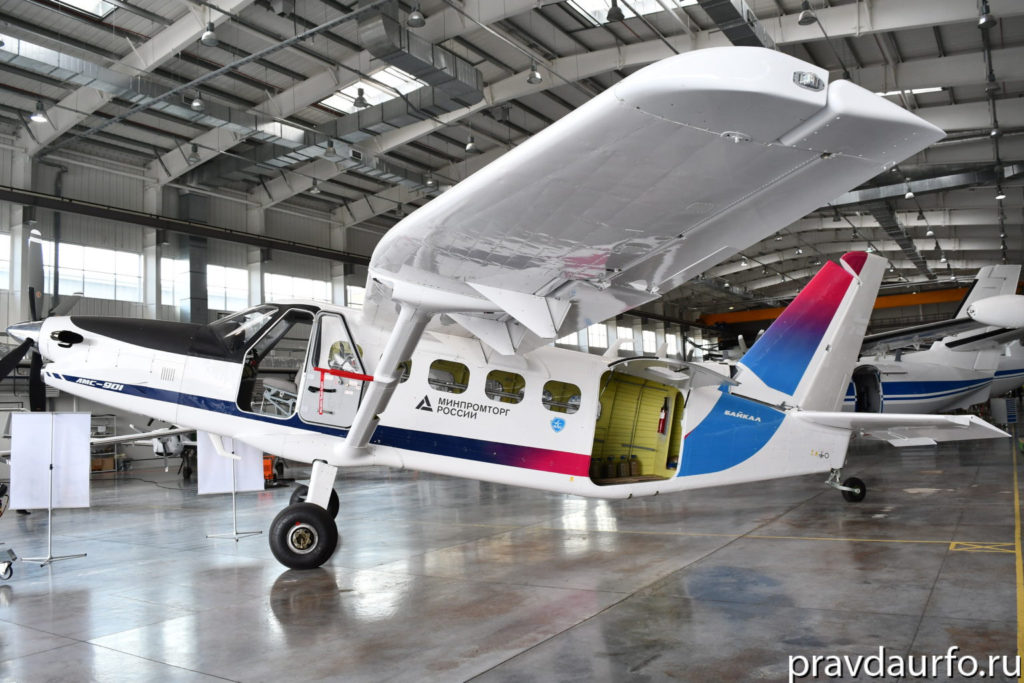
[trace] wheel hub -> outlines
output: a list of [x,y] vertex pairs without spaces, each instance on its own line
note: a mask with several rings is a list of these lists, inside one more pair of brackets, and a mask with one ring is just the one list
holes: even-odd
[[290,550],[298,554],[306,554],[311,552],[316,548],[318,540],[318,535],[315,529],[307,523],[296,523],[289,532],[287,536],[287,544]]

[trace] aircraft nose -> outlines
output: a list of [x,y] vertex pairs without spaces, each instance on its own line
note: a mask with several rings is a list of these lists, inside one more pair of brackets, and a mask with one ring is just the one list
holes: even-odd
[[30,339],[38,345],[40,332],[42,325],[42,321],[33,321],[29,322],[25,322],[12,325],[7,328],[7,334],[21,342]]

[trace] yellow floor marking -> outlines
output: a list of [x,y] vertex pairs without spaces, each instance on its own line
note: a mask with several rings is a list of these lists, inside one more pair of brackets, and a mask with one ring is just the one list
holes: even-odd
[[1016,543],[979,543],[957,542],[951,542],[949,549],[951,551],[975,552],[1016,553]]
[[[1017,424],[1013,425],[1014,436],[1013,461],[1014,507],[1016,571],[1017,623],[1017,651],[1019,657],[1024,657],[1024,560],[1022,560],[1020,499],[1018,475],[1018,454],[1020,446]],[[1017,680],[1024,681],[1024,674]]]

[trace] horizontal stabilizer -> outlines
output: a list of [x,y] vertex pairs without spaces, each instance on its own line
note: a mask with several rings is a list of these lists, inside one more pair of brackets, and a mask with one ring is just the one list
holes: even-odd
[[864,437],[887,441],[897,447],[933,444],[939,442],[1008,437],[1007,433],[973,415],[884,414],[806,411],[792,413],[793,418],[821,425],[850,430]]

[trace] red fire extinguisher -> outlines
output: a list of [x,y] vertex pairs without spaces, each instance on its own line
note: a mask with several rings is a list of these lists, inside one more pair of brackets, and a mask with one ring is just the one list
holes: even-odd
[[668,408],[667,396],[663,401],[663,405],[660,411],[659,416],[657,430],[659,434],[666,434],[666,428]]

